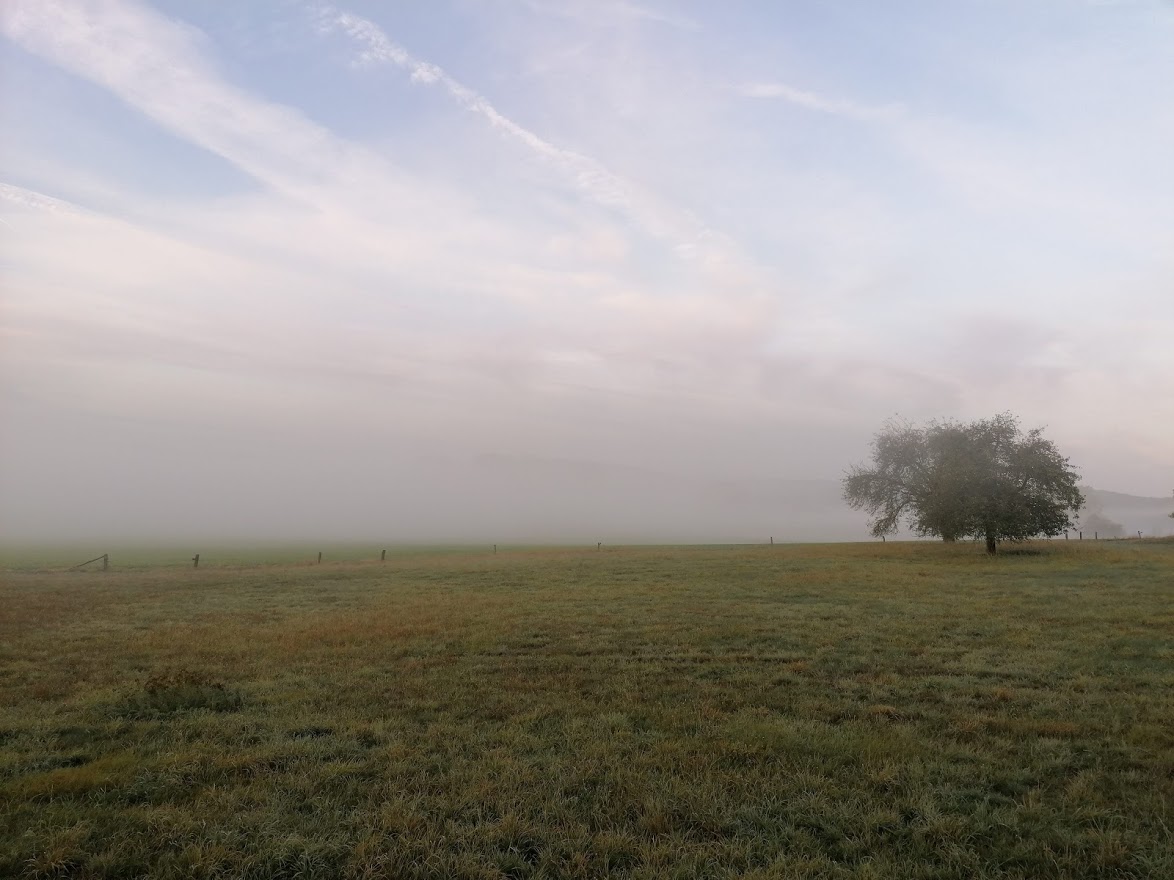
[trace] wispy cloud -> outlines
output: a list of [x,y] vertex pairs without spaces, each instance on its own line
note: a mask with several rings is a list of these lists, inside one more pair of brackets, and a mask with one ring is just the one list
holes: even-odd
[[460,104],[564,174],[581,193],[600,205],[619,210],[636,222],[646,231],[660,238],[675,239],[683,254],[691,254],[696,248],[713,248],[720,237],[696,217],[665,202],[636,183],[611,172],[596,159],[557,145],[504,115],[483,95],[452,77],[438,65],[417,58],[393,40],[372,21],[332,7],[326,7],[317,11],[318,24],[325,32],[338,31],[350,37],[360,47],[355,61],[362,65],[391,64],[408,72],[412,82],[427,86],[438,86]]
[[0,24],[8,37],[25,48],[105,88],[173,133],[223,158],[276,191],[302,200],[315,201],[324,186],[336,186],[360,179],[368,186],[373,178],[386,187],[394,182],[387,167],[368,151],[340,139],[293,110],[255,97],[226,83],[199,50],[200,33],[134,2],[13,0]]
[[[535,237],[532,221],[498,217],[482,223],[469,200],[448,200],[444,190],[411,181],[372,152],[351,144],[294,112],[227,84],[199,50],[200,34],[135,3],[22,4],[5,21],[6,32],[21,45],[107,89],[172,132],[226,159],[288,201],[272,204],[236,198],[227,210],[171,205],[157,216],[167,226],[215,250],[171,244],[116,222],[55,228],[28,257],[67,240],[75,251],[68,267],[43,263],[39,282],[77,293],[35,306],[40,325],[84,301],[86,318],[101,324],[112,297],[156,315],[159,289],[170,289],[171,326],[181,325],[210,306],[209,290],[230,290],[251,304],[232,322],[245,333],[262,333],[257,308],[302,290],[302,307],[290,313],[286,338],[299,338],[317,322],[329,322],[341,303],[371,289],[444,290],[427,322],[444,324],[443,336],[421,332],[399,339],[400,350],[430,366],[409,369],[416,381],[440,374],[440,361],[468,380],[462,361],[525,361],[524,374],[537,378],[549,372],[538,352],[596,348],[605,343],[629,377],[626,382],[608,378],[589,358],[579,371],[578,385],[624,388],[627,394],[656,389],[656,374],[645,367],[650,358],[669,357],[680,363],[709,358],[696,343],[734,335],[746,342],[767,333],[769,305],[760,297],[740,295],[737,288],[695,291],[683,309],[654,282],[568,264],[546,271],[533,265]],[[591,159],[553,145],[501,115],[489,102],[433,65],[419,62],[355,18],[341,19],[351,36],[364,38],[372,60],[408,68],[417,82],[441,86],[466,107],[563,172],[598,204],[624,206],[624,214],[660,236],[705,277],[736,280],[745,274],[721,239],[682,213],[643,196]],[[545,335],[501,352],[497,339],[477,339],[458,307],[462,292],[526,304]],[[379,362],[377,351],[340,341],[339,348],[354,372]],[[43,208],[62,207],[58,201],[15,189],[9,196]],[[265,255],[281,254],[281,264],[304,272],[300,279],[265,266]],[[182,266],[190,273],[180,284],[164,280]],[[444,255],[456,250],[463,256],[455,263]],[[356,285],[338,285],[339,278],[358,279]],[[273,344],[259,348],[272,361]],[[32,287],[22,302],[35,305]],[[579,241],[593,240],[572,226]]]
[[[175,134],[222,157],[281,195],[322,207],[345,197],[347,214],[354,217],[382,210],[379,206],[435,203],[436,199],[369,150],[342,139],[289,108],[259,98],[226,82],[200,51],[200,33],[135,2],[77,2],[14,0],[2,22],[4,33],[20,45],[104,87]],[[356,60],[365,65],[390,64],[406,71],[416,84],[441,88],[448,96],[551,167],[593,204],[615,211],[642,232],[666,243],[677,257],[707,276],[743,285],[758,272],[736,244],[689,211],[681,209],[637,183],[616,174],[594,158],[556,144],[504,115],[483,95],[450,75],[439,66],[415,57],[369,20],[329,7],[316,11],[320,27],[345,34],[360,47]]]
[[[1050,143],[1045,151],[1029,139],[1009,136],[1002,128],[948,114],[921,112],[902,103],[874,106],[843,98],[834,98],[773,81],[745,83],[736,92],[747,98],[780,101],[810,111],[875,126],[876,134],[927,179],[933,180],[978,212],[1020,218],[1062,217],[1062,223],[1055,228],[1082,227],[1085,232],[1150,249],[1163,247],[1170,237],[1162,231],[1161,213],[1169,215],[1169,201],[1105,192],[1097,175],[1082,174],[1069,153],[1058,153]],[[1152,126],[1158,130],[1163,122],[1155,112]],[[1151,215],[1138,224],[1139,211]],[[1149,231],[1139,237],[1138,228]]]
[[65,215],[80,215],[84,213],[83,209],[66,201],[21,187],[6,183],[0,181],[0,201],[21,208],[48,212]]
[[903,112],[903,108],[898,104],[882,106],[867,106],[846,100],[829,98],[815,93],[778,82],[751,82],[738,86],[738,93],[747,98],[760,99],[778,99],[808,110],[863,121],[889,120],[899,117]]
[[390,40],[384,32],[371,21],[352,14],[329,8],[321,12],[323,29],[337,29],[354,39],[361,48],[356,60],[362,64],[391,63],[408,71],[413,82],[424,85],[438,85],[467,109],[483,117],[493,125],[543,158],[570,173],[580,188],[602,204],[631,210],[635,200],[631,184],[612,174],[598,162],[573,151],[558,147],[503,115],[483,96],[451,77],[439,66],[415,58],[404,48]]
[[557,0],[553,3],[542,0],[526,0],[526,7],[539,14],[552,15],[600,24],[609,24],[635,22],[649,22],[690,31],[701,30],[697,20],[681,14],[623,0]]
[[[256,215],[257,204],[234,204],[235,213],[214,216],[213,206],[186,212],[176,205],[156,205],[155,221],[172,228],[189,220],[189,232],[223,242],[231,231],[249,238],[251,248],[288,248],[294,228],[320,246],[294,250],[290,258],[300,263],[317,253],[332,262],[345,252],[353,263],[347,270],[358,273],[373,266],[385,272],[390,257],[399,270],[421,265],[457,241],[478,241],[478,252],[503,242],[502,221],[480,217],[473,199],[453,188],[412,178],[371,150],[340,137],[291,108],[268,101],[227,82],[203,53],[201,33],[134,2],[33,2],[17,0],[8,7],[2,26],[10,39],[63,68],[100,85],[184,141],[195,144],[244,171],[286,204],[266,206],[264,218]],[[142,200],[142,207],[150,217],[150,200]],[[331,251],[324,244],[336,244],[342,249]],[[23,200],[42,198],[23,193]]]

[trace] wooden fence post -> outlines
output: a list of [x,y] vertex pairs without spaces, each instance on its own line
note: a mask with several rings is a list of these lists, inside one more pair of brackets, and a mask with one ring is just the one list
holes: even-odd
[[318,564],[320,564],[322,560],[322,553],[323,552],[319,551],[317,556],[317,560]]
[[71,570],[79,570],[90,564],[100,561],[102,561],[103,565],[102,570],[108,570],[108,554],[104,554],[73,566]]
[[200,554],[196,553],[192,559],[194,568],[198,568],[200,558]]
[[385,561],[386,557],[386,549],[382,549],[384,550],[381,550],[381,562]]

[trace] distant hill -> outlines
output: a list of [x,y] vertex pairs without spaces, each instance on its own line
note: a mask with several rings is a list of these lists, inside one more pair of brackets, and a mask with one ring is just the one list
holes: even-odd
[[1157,536],[1174,535],[1174,520],[1167,515],[1174,509],[1174,499],[1167,497],[1155,497],[1139,496],[1082,486],[1088,505],[1082,517],[1086,522],[1095,516],[1120,524],[1126,536],[1135,536],[1139,530],[1145,536]]

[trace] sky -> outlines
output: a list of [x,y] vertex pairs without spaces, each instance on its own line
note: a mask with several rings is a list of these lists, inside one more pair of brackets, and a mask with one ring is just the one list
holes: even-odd
[[444,0],[391,2],[6,0],[0,14],[0,534],[15,538],[331,535],[423,539],[741,536],[713,489],[840,479],[886,419],[979,418],[1010,410],[1058,444],[1093,487],[1161,497],[1174,485],[1174,5],[1166,0],[659,2],[652,0]]

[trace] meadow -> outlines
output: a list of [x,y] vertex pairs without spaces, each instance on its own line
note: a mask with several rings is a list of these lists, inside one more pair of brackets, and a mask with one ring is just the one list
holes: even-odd
[[402,549],[364,560],[281,561],[276,553],[205,553],[197,570],[180,554],[113,558],[110,571],[64,571],[47,559],[10,561],[0,577],[0,877],[302,878],[1161,878],[1174,870],[1174,541],[1040,542],[989,559],[979,545],[919,543],[640,548]]

